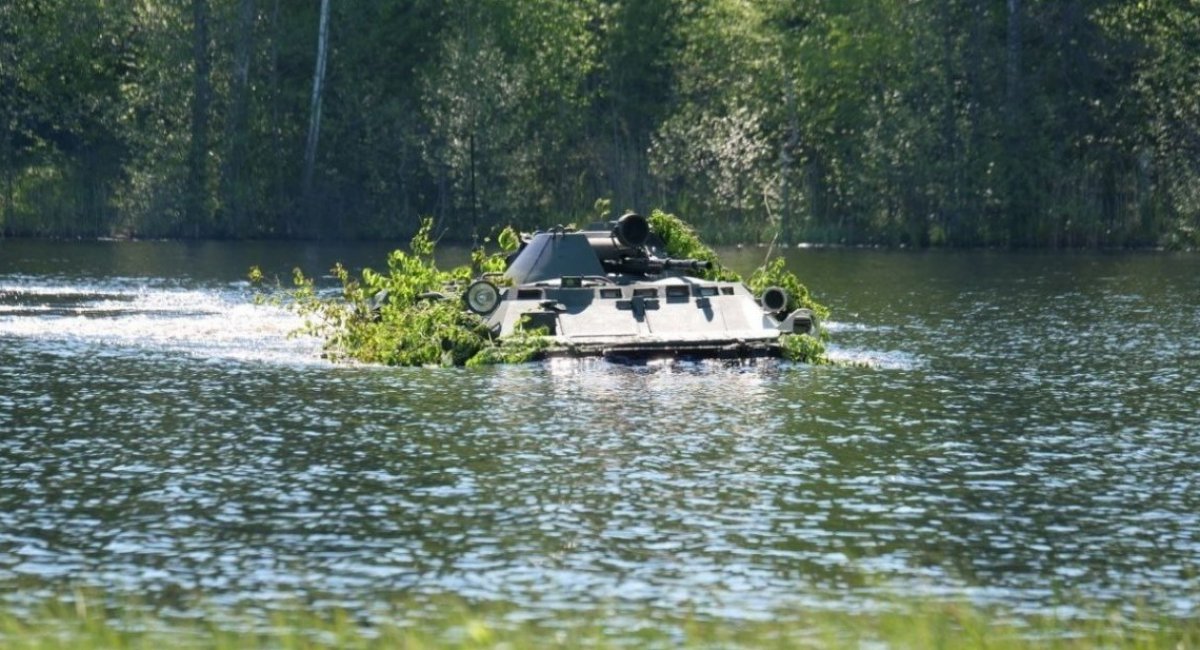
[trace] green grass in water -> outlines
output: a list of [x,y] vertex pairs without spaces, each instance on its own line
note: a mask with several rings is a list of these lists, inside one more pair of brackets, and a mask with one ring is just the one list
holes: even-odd
[[91,649],[260,648],[298,649],[317,648],[708,648],[973,648],[1004,649],[1035,648],[1196,648],[1200,642],[1200,621],[1142,615],[1131,619],[1116,615],[1090,620],[1060,620],[1048,616],[1019,619],[958,604],[915,601],[895,604],[884,613],[852,613],[781,610],[773,621],[713,620],[685,615],[671,616],[648,610],[638,614],[615,614],[601,610],[581,613],[561,613],[537,620],[513,616],[518,610],[510,604],[470,605],[450,598],[431,609],[428,604],[410,607],[396,604],[371,615],[371,624],[346,611],[319,611],[296,606],[267,615],[210,611],[203,615],[173,616],[149,613],[144,606],[105,607],[77,595],[49,602],[24,617],[0,611],[0,647],[13,650]]

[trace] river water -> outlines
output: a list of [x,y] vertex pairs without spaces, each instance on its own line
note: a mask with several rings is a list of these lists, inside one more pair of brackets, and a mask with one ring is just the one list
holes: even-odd
[[[399,369],[329,364],[311,339],[288,337],[298,320],[284,310],[255,304],[243,277],[252,263],[285,278],[294,265],[317,274],[335,262],[383,264],[385,245],[212,244],[0,241],[0,600],[15,608],[80,586],[151,601],[198,594],[211,606],[301,602],[363,610],[389,598],[419,603],[446,596],[510,603],[530,616],[572,609],[682,610],[720,617],[760,618],[795,606],[855,610],[899,594],[966,600],[1032,613],[1069,603],[1136,605],[1182,616],[1200,612],[1200,257],[1157,253],[890,252],[855,250],[785,250],[789,263],[831,309],[833,356],[860,364],[818,368],[770,362],[747,366],[695,363],[624,366],[590,360],[478,369]],[[762,258],[761,248],[727,251],[732,265],[744,271]]]

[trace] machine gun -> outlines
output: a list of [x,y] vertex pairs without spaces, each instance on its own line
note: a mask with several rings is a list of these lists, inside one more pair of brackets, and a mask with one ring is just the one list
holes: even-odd
[[658,275],[671,271],[696,272],[711,268],[711,263],[706,260],[662,258],[652,255],[649,244],[658,237],[652,235],[648,221],[642,216],[635,213],[627,213],[618,220],[611,231],[585,231],[588,243],[599,259],[606,273],[645,275]]
[[630,256],[617,259],[602,259],[601,262],[606,272],[620,274],[659,275],[670,271],[697,272],[711,268],[711,263],[705,260],[660,258],[648,255],[644,256]]

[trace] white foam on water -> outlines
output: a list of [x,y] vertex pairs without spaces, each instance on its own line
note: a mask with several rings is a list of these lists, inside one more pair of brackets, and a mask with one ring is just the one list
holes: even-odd
[[256,304],[247,292],[234,289],[182,289],[144,286],[131,288],[127,283],[99,284],[37,284],[22,282],[0,284],[0,336],[92,343],[96,345],[159,349],[215,358],[292,363],[320,363],[320,341],[312,337],[292,335],[304,324],[298,316],[280,307]]
[[[300,317],[276,305],[256,304],[245,284],[204,289],[155,285],[129,278],[74,282],[9,276],[0,283],[0,336],[180,352],[205,358],[288,363],[327,363],[321,356],[321,341],[313,337],[294,335],[304,323]],[[909,370],[923,366],[923,360],[905,352],[840,348],[834,345],[827,351],[831,360],[878,369]],[[832,331],[858,331],[872,328],[856,323],[827,323]],[[661,362],[664,370],[673,368],[672,362]]]
[[914,370],[925,366],[926,362],[920,358],[910,353],[898,351],[887,351],[856,349],[848,349],[830,346],[827,351],[827,355],[833,362],[884,370]]
[[895,330],[895,327],[884,325],[873,325],[865,323],[836,321],[823,321],[822,327],[832,333],[845,332],[890,332]]

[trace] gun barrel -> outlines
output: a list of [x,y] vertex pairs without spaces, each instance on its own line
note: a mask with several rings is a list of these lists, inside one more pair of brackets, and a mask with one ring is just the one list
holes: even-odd
[[650,232],[646,220],[638,214],[627,214],[621,218],[611,230],[584,230],[588,244],[608,273],[656,275],[671,271],[696,272],[712,268],[712,264],[706,260],[662,258],[655,257],[650,247],[646,245]]
[[710,269],[713,265],[709,261],[693,259],[665,259],[663,262],[663,268],[667,270],[698,271]]
[[683,259],[664,259],[648,256],[640,257],[625,257],[617,259],[606,259],[601,261],[607,272],[657,275],[669,271],[699,271],[711,268],[711,263],[703,260]]

